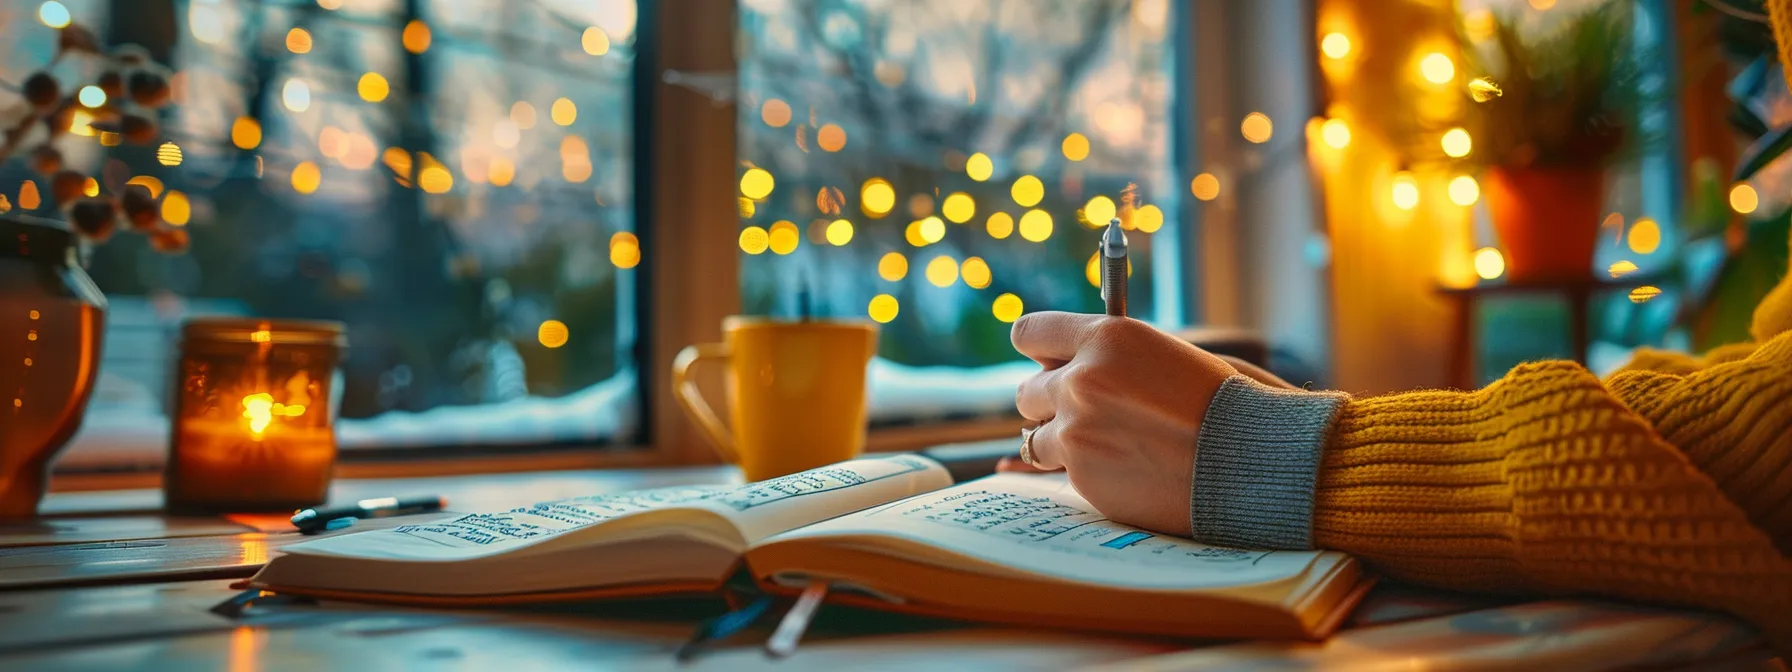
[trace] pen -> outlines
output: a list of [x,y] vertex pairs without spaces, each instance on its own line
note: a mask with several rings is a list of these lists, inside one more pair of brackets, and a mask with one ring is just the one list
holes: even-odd
[[782,619],[772,635],[765,643],[765,651],[768,656],[774,658],[784,658],[794,653],[800,640],[810,625],[828,590],[828,583],[824,581],[812,581],[801,594],[795,603]]
[[1127,254],[1127,243],[1120,219],[1116,217],[1110,221],[1102,237],[1099,248],[1099,253],[1102,259],[1101,288],[1101,295],[1105,305],[1105,314],[1111,316],[1127,316],[1127,270],[1129,262]]
[[291,519],[292,524],[302,532],[314,533],[348,526],[337,521],[344,519],[353,520],[425,513],[443,510],[446,505],[446,500],[438,495],[409,498],[388,497],[364,499],[347,506],[310,508],[297,511]]

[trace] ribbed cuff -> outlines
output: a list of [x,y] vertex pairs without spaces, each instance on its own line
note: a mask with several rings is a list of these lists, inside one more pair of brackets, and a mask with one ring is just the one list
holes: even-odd
[[1198,438],[1190,502],[1191,527],[1195,541],[1210,544],[1264,550],[1303,550],[1312,548],[1312,518],[1316,479],[1322,447],[1347,395],[1340,393],[1273,388],[1236,374],[1223,383],[1207,409]]

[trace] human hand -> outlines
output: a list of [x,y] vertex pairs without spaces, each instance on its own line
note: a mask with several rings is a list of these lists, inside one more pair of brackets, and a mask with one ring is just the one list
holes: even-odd
[[[1043,423],[1033,435],[1031,451],[1037,470],[1064,469],[1075,488],[1106,517],[1129,525],[1186,536],[1190,534],[1189,503],[1196,445],[1205,411],[1224,380],[1240,372],[1224,360],[1139,321],[1125,318],[1055,312],[1028,313],[1015,323],[1010,336],[1017,350],[1040,363],[1045,370],[1022,383],[1017,394],[1017,408],[1028,420]],[[1010,464],[1004,471],[1021,471]]]

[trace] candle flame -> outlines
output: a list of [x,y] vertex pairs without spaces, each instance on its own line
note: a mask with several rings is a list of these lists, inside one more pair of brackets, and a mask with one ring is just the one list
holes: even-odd
[[306,409],[304,405],[285,405],[275,402],[269,393],[257,393],[245,397],[242,402],[244,408],[243,417],[249,419],[250,431],[259,437],[265,431],[275,416],[297,417],[303,415]]

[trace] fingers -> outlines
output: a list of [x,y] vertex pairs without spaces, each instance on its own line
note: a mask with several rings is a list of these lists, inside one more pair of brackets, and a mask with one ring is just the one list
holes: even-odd
[[1033,460],[1033,466],[1042,471],[1054,471],[1065,468],[1065,447],[1062,440],[1060,428],[1066,423],[1058,422],[1047,422],[1039,427],[1032,435],[1031,453]]
[[1011,332],[1011,339],[1015,348],[1024,355],[1048,367],[1072,359],[1086,339],[1090,327],[1106,316],[1047,311],[1024,315],[1014,323]]
[[1056,413],[1056,389],[1062,369],[1050,369],[1034,375],[1021,383],[1017,389],[1016,400],[1017,409],[1023,417],[1036,422],[1045,422],[1052,419]]
[[1020,461],[1018,457],[1005,457],[1000,459],[996,466],[996,473],[1025,473],[1029,474],[1052,473],[1047,471]]

